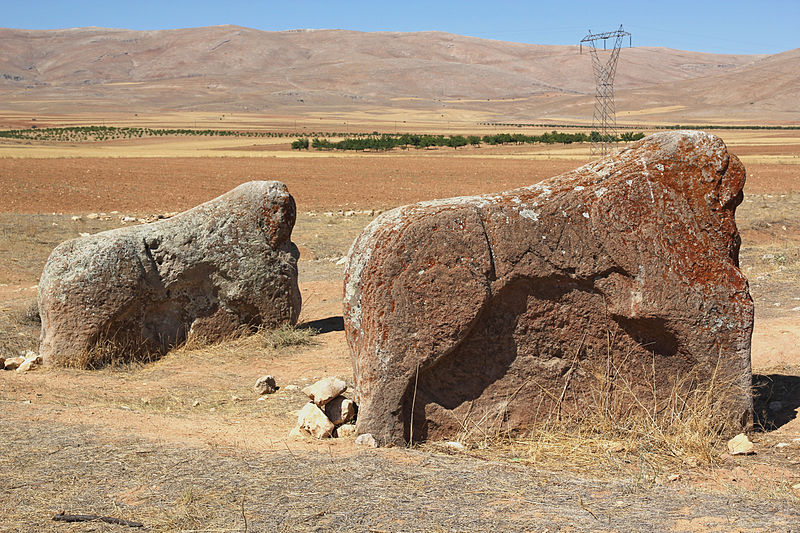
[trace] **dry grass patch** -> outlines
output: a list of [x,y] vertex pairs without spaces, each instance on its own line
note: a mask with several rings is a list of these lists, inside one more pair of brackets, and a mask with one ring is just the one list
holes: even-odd
[[[651,381],[644,387],[637,387],[623,373],[617,361],[611,354],[611,341],[605,365],[598,367],[575,368],[591,383],[588,396],[580,403],[560,408],[565,396],[562,391],[543,393],[558,402],[555,410],[543,412],[539,423],[525,432],[515,433],[502,429],[502,415],[491,432],[479,426],[486,421],[465,421],[456,440],[473,453],[483,457],[527,463],[548,469],[588,473],[601,477],[635,475],[652,482],[664,472],[686,467],[717,464],[727,438],[741,430],[740,422],[732,417],[729,409],[743,393],[741,376],[722,377],[715,368],[708,377],[708,371],[700,368],[674,378],[668,395],[659,394],[657,369],[652,365]],[[567,377],[563,391],[570,385]]]
[[290,347],[303,346],[311,346],[317,343],[315,338],[320,332],[314,328],[303,326],[296,326],[288,324],[284,324],[277,328],[271,329],[263,328],[257,334],[262,345],[267,348],[274,350],[279,350]]
[[38,338],[40,323],[36,299],[22,304],[14,305],[0,311],[0,356],[7,357],[18,356],[28,350],[36,351],[38,347]]

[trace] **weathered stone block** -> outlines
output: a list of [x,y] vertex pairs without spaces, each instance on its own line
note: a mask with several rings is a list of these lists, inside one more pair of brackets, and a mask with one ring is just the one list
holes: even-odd
[[55,248],[45,266],[39,285],[39,306],[42,322],[40,353],[45,360],[52,359],[68,364],[99,345],[105,345],[101,360],[87,363],[102,364],[105,357],[131,358],[137,354],[162,353],[191,337],[211,341],[221,339],[243,326],[276,325],[288,322],[295,323],[300,312],[301,298],[297,283],[297,249],[290,239],[296,216],[295,203],[284,184],[277,182],[255,181],[240,185],[228,193],[169,219],[139,226],[121,228],[67,241]]
[[734,389],[715,399],[722,414],[740,422],[750,417],[750,342],[754,310],[746,280],[738,267],[739,237],[733,215],[741,200],[746,171],[718,137],[700,132],[684,131],[654,134],[613,155],[535,185],[498,194],[431,201],[391,210],[372,222],[355,241],[348,256],[344,287],[344,325],[354,364],[359,434],[370,433],[381,443],[401,443],[413,439],[447,438],[479,423],[485,432],[528,427],[537,419],[555,411],[579,409],[597,397],[606,368],[619,386],[627,382],[632,392],[662,402],[678,387],[696,387],[714,383],[732,383]]

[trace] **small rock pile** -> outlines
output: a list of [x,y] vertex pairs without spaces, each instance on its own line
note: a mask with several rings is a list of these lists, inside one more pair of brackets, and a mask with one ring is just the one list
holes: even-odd
[[303,389],[304,393],[312,400],[299,411],[297,426],[291,431],[290,436],[310,435],[318,439],[333,437],[349,437],[355,435],[355,427],[353,423],[357,409],[356,403],[342,395],[348,387],[343,380],[334,377],[330,377],[321,380]]
[[18,372],[26,372],[42,364],[42,358],[33,351],[26,350],[23,355],[7,358],[0,356],[0,370],[15,370]]

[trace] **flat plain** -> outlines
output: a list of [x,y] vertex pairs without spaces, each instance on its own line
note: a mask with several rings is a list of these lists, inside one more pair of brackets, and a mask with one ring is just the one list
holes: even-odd
[[[800,419],[800,130],[725,130],[718,133],[745,164],[749,176],[736,218],[742,237],[741,264],[756,304],[753,361],[757,398],[756,456],[731,457],[719,441],[709,456],[669,454],[610,436],[560,444],[524,436],[498,436],[489,442],[431,443],[406,449],[359,449],[347,438],[318,441],[289,439],[295,411],[307,400],[297,388],[332,374],[352,383],[352,367],[341,324],[341,262],[352,241],[377,212],[408,203],[451,196],[487,193],[528,185],[575,168],[591,160],[587,145],[489,146],[357,153],[291,150],[294,138],[165,137],[95,142],[0,141],[0,351],[36,349],[39,328],[32,313],[39,274],[52,248],[63,240],[120,226],[124,217],[142,218],[187,209],[252,179],[277,179],[287,184],[299,207],[293,239],[300,247],[301,327],[316,329],[311,345],[275,347],[267,332],[211,346],[182,346],[154,363],[89,371],[48,367],[24,374],[0,372],[0,491],[5,502],[0,511],[0,531],[118,531],[125,527],[99,523],[71,525],[50,521],[61,510],[137,520],[156,531],[469,531],[477,529],[543,531],[794,531],[800,520]],[[483,134],[499,129],[455,123],[375,121],[358,116],[322,125],[309,118],[240,116],[226,116],[224,128],[304,134],[327,131],[366,131]],[[180,127],[213,120],[207,112],[141,117],[105,115],[107,125],[145,124]],[[282,389],[260,402],[251,385],[266,373],[274,375]],[[83,122],[86,117],[64,116],[40,117],[38,123],[56,126]],[[0,122],[13,123],[20,116],[0,112]]]

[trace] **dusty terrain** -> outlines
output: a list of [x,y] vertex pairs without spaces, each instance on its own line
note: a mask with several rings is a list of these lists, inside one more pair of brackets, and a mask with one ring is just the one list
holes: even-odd
[[[0,492],[5,500],[0,513],[0,531],[115,531],[127,528],[100,523],[71,525],[49,521],[60,510],[135,519],[158,531],[470,531],[478,529],[518,531],[795,531],[799,522],[800,439],[800,230],[800,134],[731,131],[721,134],[749,169],[746,196],[736,215],[742,237],[741,265],[749,279],[757,313],[753,345],[759,425],[751,435],[757,454],[730,458],[718,444],[712,457],[666,456],[641,445],[607,439],[553,447],[523,439],[504,439],[457,449],[436,442],[416,449],[357,449],[350,440],[288,440],[294,412],[306,401],[297,388],[321,376],[336,375],[353,382],[341,321],[341,258],[372,215],[364,212],[437,197],[495,191],[526,185],[587,162],[587,147],[489,147],[366,154],[298,153],[288,149],[288,142],[171,139],[65,145],[0,142],[0,350],[35,349],[39,327],[29,310],[35,298],[38,275],[51,249],[64,239],[121,225],[121,217],[157,214],[188,208],[253,178],[285,181],[298,202],[299,215],[293,238],[301,249],[302,324],[320,331],[309,346],[272,347],[267,333],[210,347],[185,346],[154,363],[95,371],[44,368],[25,374],[0,372]],[[259,402],[251,385],[266,372],[275,375],[281,390]],[[86,218],[89,212],[108,213],[108,220]]]

